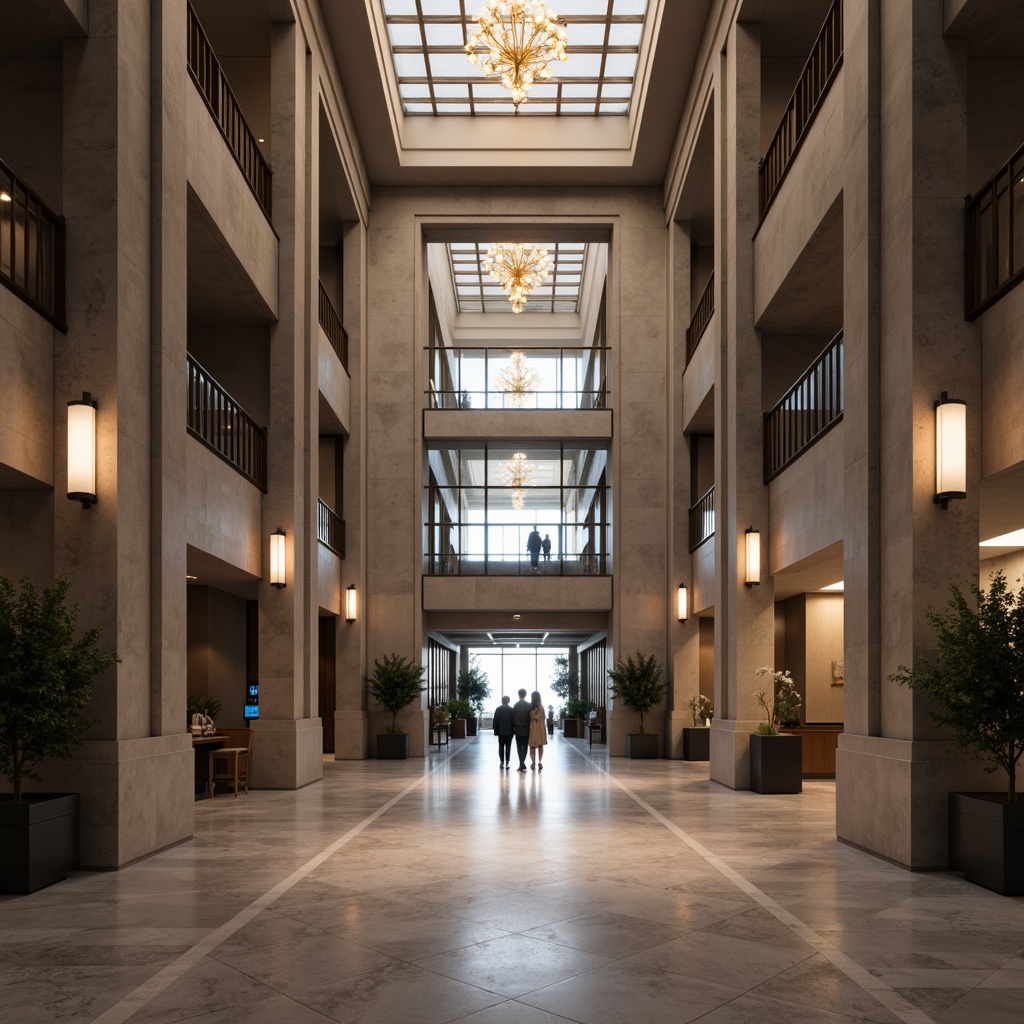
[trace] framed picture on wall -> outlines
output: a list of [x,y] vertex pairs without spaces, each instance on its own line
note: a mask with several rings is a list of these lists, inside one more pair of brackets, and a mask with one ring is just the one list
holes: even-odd
[[834,660],[831,662],[832,670],[832,680],[831,685],[834,687],[844,685],[844,660]]

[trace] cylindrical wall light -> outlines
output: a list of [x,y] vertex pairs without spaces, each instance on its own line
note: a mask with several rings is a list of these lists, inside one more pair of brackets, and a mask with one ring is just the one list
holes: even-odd
[[283,589],[286,585],[286,536],[283,530],[277,529],[270,537],[270,584],[274,587]]
[[86,509],[97,501],[96,488],[96,405],[89,392],[84,392],[81,400],[69,401],[67,405],[67,464],[68,486],[67,495],[69,499],[80,501]]
[[936,457],[936,483],[934,499],[945,510],[950,499],[966,499],[966,404],[963,400],[950,399],[947,392],[943,391],[939,400],[935,402]]
[[761,564],[760,539],[760,532],[749,526],[745,532],[745,576],[744,581],[746,586],[756,586],[760,584]]
[[355,584],[350,584],[345,591],[345,618],[347,623],[352,623],[356,620],[357,614],[357,593]]
[[688,613],[688,600],[687,589],[685,585],[681,583],[678,588],[677,593],[677,613],[678,621],[682,623],[687,621]]

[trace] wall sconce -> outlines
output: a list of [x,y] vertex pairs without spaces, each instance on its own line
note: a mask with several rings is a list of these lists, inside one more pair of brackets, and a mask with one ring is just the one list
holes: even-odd
[[677,593],[677,616],[680,623],[686,622],[688,615],[688,597],[686,585],[681,583],[678,588]]
[[357,593],[355,584],[350,584],[345,591],[345,618],[347,623],[353,623],[357,617]]
[[75,400],[67,402],[67,449],[68,499],[80,501],[87,510],[96,500],[96,405],[89,392],[83,392],[82,400]]
[[936,462],[936,484],[934,500],[947,510],[949,499],[966,499],[966,404],[963,400],[950,399],[947,392],[943,391],[939,400],[935,402]]
[[274,587],[283,589],[286,585],[286,549],[285,544],[286,536],[283,530],[277,529],[270,537],[270,584]]
[[760,532],[749,526],[745,532],[745,585],[749,587],[759,585],[761,572]]

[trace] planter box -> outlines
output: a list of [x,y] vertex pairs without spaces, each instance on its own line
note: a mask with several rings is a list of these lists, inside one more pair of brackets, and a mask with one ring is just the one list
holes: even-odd
[[801,737],[797,735],[779,735],[765,736],[758,734],[750,734],[750,787],[752,791],[764,794],[777,794],[800,793],[802,789],[802,748]]
[[451,733],[451,739],[465,739],[467,734],[466,725],[466,719],[457,718],[453,718],[450,723]]
[[407,759],[409,748],[409,734],[377,734],[376,759]]
[[563,720],[563,736],[566,738],[581,738],[583,737],[581,720],[573,718],[567,718]]
[[67,871],[75,869],[79,862],[79,794],[31,794],[31,802],[18,804],[0,799],[0,894],[28,894],[65,879]]
[[1004,895],[1024,895],[1024,803],[1008,804],[986,799],[983,794],[963,793],[949,793],[949,858],[952,869],[963,871],[965,879]]
[[466,737],[473,737],[477,735],[478,721],[476,717],[465,719],[466,729]]
[[658,734],[627,734],[627,757],[634,759],[658,759]]
[[683,727],[683,759],[689,761],[710,761],[710,729],[706,727]]

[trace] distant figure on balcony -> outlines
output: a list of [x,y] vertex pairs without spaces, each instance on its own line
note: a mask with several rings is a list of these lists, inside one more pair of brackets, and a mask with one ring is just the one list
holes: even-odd
[[542,548],[542,540],[535,524],[532,531],[529,535],[526,546],[530,557],[531,569],[531,573],[537,573],[539,570],[538,566],[539,558]]
[[545,534],[543,540],[542,545],[543,557],[545,562],[550,561],[552,543],[549,534]]

